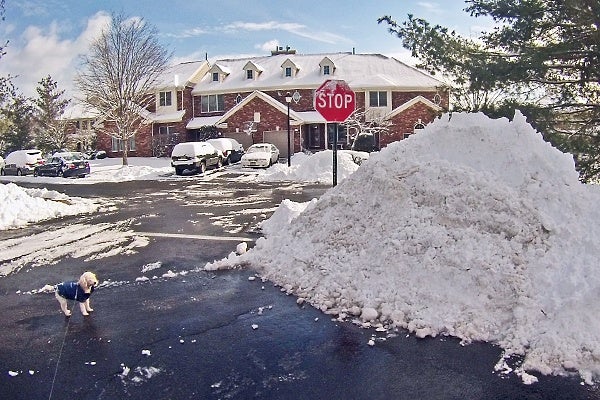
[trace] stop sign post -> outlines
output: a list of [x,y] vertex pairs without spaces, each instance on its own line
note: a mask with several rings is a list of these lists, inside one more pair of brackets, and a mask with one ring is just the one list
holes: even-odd
[[337,185],[337,150],[338,128],[338,123],[343,122],[354,112],[356,104],[356,97],[354,92],[344,80],[327,80],[315,91],[314,106],[316,111],[320,113],[328,123],[335,123],[335,131],[333,143],[333,186]]

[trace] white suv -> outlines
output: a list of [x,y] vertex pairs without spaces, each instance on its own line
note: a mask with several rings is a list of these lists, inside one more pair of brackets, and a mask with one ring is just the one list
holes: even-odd
[[30,150],[19,150],[9,153],[5,160],[5,165],[2,171],[2,175],[19,175],[17,176],[32,174],[36,166],[43,165],[45,161],[40,150],[32,149]]

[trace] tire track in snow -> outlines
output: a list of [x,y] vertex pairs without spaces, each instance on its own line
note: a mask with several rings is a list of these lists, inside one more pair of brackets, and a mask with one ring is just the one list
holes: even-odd
[[105,223],[96,225],[78,224],[70,225],[53,231],[43,232],[25,237],[0,241],[0,277],[18,271],[26,265],[34,267],[54,264],[67,255],[74,258],[82,258],[86,261],[107,257],[119,254],[133,254],[136,248],[148,245],[149,239],[131,230],[126,229],[126,224],[112,224]]

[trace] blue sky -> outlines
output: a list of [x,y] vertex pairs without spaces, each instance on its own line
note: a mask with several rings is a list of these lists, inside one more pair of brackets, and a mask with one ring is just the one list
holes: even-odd
[[37,82],[49,74],[58,82],[60,88],[72,93],[72,77],[77,67],[78,55],[85,52],[89,43],[105,25],[113,12],[141,17],[158,29],[160,42],[174,54],[174,62],[240,56],[267,55],[277,46],[289,46],[301,53],[313,53],[355,51],[359,53],[379,53],[409,61],[408,54],[402,47],[399,39],[388,33],[386,25],[378,25],[377,18],[389,14],[398,21],[405,20],[408,13],[424,18],[433,24],[441,24],[466,35],[475,35],[489,25],[463,11],[467,4],[462,0],[406,1],[377,0],[303,1],[287,2],[275,0],[222,0],[218,2],[209,2],[189,0],[172,0],[168,3],[144,0],[129,1],[55,0],[6,0],[5,21],[0,22],[1,41],[10,40],[7,53],[0,61],[0,75],[17,75],[16,85],[26,95],[34,95]]

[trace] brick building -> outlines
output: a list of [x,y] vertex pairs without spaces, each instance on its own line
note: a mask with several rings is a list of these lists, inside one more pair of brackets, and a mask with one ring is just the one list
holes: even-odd
[[[203,130],[209,127],[216,127],[221,135],[235,138],[246,147],[257,142],[271,142],[279,148],[282,156],[287,156],[287,141],[288,105],[293,142],[292,151],[316,151],[330,148],[335,133],[334,124],[328,124],[314,108],[314,91],[327,79],[344,79],[355,92],[357,109],[365,112],[365,119],[383,119],[391,122],[389,130],[376,139],[378,146],[383,147],[394,141],[401,140],[429,123],[449,107],[449,89],[444,83],[395,59],[377,54],[334,53],[322,54],[298,54],[293,50],[281,49],[268,56],[219,60],[211,64],[206,61],[177,64],[167,72],[153,95],[156,99],[152,106],[140,115],[144,125],[132,142],[131,156],[168,156],[173,145],[178,142],[198,140]],[[108,151],[109,156],[120,156],[118,140],[98,134],[97,148]],[[338,131],[338,143],[341,148],[350,147],[354,135],[341,125]],[[291,103],[286,103],[286,97],[291,98]]]

